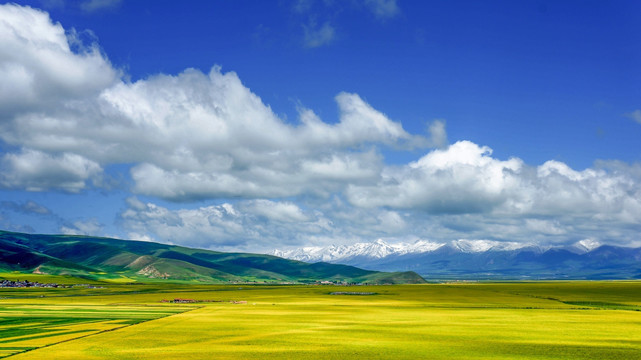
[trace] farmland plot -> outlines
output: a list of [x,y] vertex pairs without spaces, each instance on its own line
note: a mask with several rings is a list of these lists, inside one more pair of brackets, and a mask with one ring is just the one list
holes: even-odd
[[[6,312],[16,315],[32,311],[34,321],[7,322],[0,330],[19,332],[22,326],[33,332],[3,338],[6,353],[15,352],[11,359],[152,359],[178,357],[184,359],[428,359],[641,359],[641,282],[535,282],[528,283],[443,284],[425,285],[340,287],[336,286],[166,285],[131,285],[112,285],[92,296],[88,294],[40,298],[0,300]],[[50,313],[58,308],[73,314],[68,323],[57,323]],[[166,298],[195,301],[189,305],[163,302]],[[22,353],[16,353],[30,347],[47,346]],[[44,344],[28,343],[38,339],[39,333]],[[36,319],[49,317],[49,322]]]

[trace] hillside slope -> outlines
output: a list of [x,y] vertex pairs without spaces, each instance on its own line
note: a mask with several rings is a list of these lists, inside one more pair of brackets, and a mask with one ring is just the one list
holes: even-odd
[[0,269],[7,271],[32,272],[52,274],[65,274],[94,279],[120,279],[128,281],[186,281],[216,283],[225,282],[300,282],[333,281],[353,283],[391,284],[396,283],[422,283],[426,281],[413,272],[397,273],[385,273],[365,270],[350,266],[324,263],[310,264],[269,255],[242,253],[226,253],[148,242],[81,236],[52,235],[30,234],[0,231]]

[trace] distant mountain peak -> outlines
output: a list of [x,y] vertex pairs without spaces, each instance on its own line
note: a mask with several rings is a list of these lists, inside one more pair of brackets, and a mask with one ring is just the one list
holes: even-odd
[[533,245],[513,242],[503,242],[487,240],[472,240],[462,239],[453,241],[448,244],[433,242],[428,240],[418,239],[411,243],[402,242],[389,244],[381,238],[371,242],[363,242],[350,245],[332,245],[324,247],[306,247],[289,250],[274,250],[269,254],[291,259],[310,262],[319,261],[339,262],[355,258],[362,258],[381,259],[389,256],[396,255],[417,254],[435,251],[447,245],[454,250],[466,253],[476,253],[488,251],[509,251]]
[[589,252],[603,245],[599,242],[595,240],[591,239],[585,239],[577,242],[573,245],[575,248],[584,252]]
[[[429,253],[444,247],[463,253],[482,253],[490,251],[497,252],[513,251],[526,248],[539,252],[547,251],[550,247],[543,247],[528,243],[509,242],[489,240],[476,240],[464,239],[454,240],[447,243],[440,243],[422,239],[418,239],[411,243],[405,242],[389,243],[380,238],[370,242],[363,242],[347,245],[312,246],[288,250],[274,250],[269,254],[290,259],[309,262],[332,262],[336,263],[345,262],[349,263],[353,259],[382,259],[392,256]],[[584,248],[595,244],[586,242]]]
[[490,251],[510,251],[520,249],[526,247],[533,246],[527,243],[509,242],[504,242],[488,240],[473,240],[461,239],[459,240],[455,240],[450,243],[451,247],[460,251],[468,253],[474,253]]
[[420,239],[413,242],[388,243],[381,238],[371,242],[348,245],[306,248],[286,251],[274,251],[278,256],[310,262],[320,261],[350,265],[381,271],[414,271],[428,278],[531,279],[620,279],[641,278],[641,248],[626,248],[602,244],[592,239],[581,240],[571,245],[539,245],[531,243],[506,242],[491,240],[478,240],[462,239],[441,243]]

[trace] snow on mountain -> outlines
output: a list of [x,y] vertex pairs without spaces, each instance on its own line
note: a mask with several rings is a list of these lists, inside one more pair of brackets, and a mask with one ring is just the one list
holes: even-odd
[[592,239],[585,239],[570,245],[538,245],[530,243],[504,242],[489,240],[476,240],[462,239],[441,243],[424,240],[418,240],[412,243],[387,243],[381,239],[372,242],[349,245],[318,247],[308,247],[284,251],[274,250],[272,254],[282,257],[309,262],[317,262],[321,261],[355,266],[370,270],[385,271],[414,271],[422,276],[437,279],[466,278],[484,279],[493,278],[518,279],[581,279],[638,278],[641,273],[641,248],[627,248],[612,246],[605,246]]
[[432,242],[424,240],[417,240],[415,243],[409,244],[403,248],[398,251],[398,254],[417,253],[429,252],[434,251],[440,248],[446,244]]
[[591,239],[585,239],[580,241],[579,241],[572,245],[573,249],[580,253],[584,253],[589,252],[603,245],[599,242],[595,240]]
[[274,250],[271,255],[307,262],[322,261],[332,262],[359,257],[364,257],[374,259],[379,259],[396,254],[418,253],[432,251],[437,249],[444,245],[423,240],[418,240],[413,243],[401,243],[389,244],[380,239],[370,243],[358,243],[351,245],[332,245],[325,247],[306,247],[297,249],[281,251],[282,250]]
[[297,249],[287,250],[283,251],[279,250],[275,250],[270,253],[272,255],[284,258],[307,262],[317,262],[321,261],[328,262],[338,259],[344,258],[343,254],[345,253],[347,247],[343,245],[340,246],[332,245],[327,247],[305,247]]
[[450,244],[451,247],[462,252],[469,253],[474,253],[490,251],[510,251],[519,249],[532,245],[523,243],[511,242],[503,242],[487,240],[468,240],[462,239],[453,241]]
[[433,242],[425,240],[418,240],[413,243],[405,243],[405,242],[389,244],[381,239],[375,241],[368,243],[358,243],[351,245],[333,245],[325,247],[307,247],[296,249],[283,251],[279,250],[274,250],[271,255],[302,261],[311,262],[319,261],[334,262],[361,257],[373,259],[379,259],[394,255],[416,254],[421,253],[432,252],[446,246],[465,253],[475,253],[489,251],[509,251],[519,249],[531,245],[513,242],[504,242],[485,240],[464,240],[464,239],[452,241],[449,244]]

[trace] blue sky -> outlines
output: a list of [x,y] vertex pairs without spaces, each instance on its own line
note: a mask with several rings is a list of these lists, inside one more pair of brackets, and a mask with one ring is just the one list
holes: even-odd
[[638,144],[641,133],[641,31],[641,3],[634,1],[401,1],[385,0],[341,1],[204,1],[187,3],[163,1],[45,0],[0,5],[0,213],[1,229],[50,233],[71,233],[143,239],[224,250],[267,251],[271,249],[377,240],[408,241],[490,240],[553,245],[585,240],[641,247],[641,148]]

